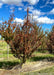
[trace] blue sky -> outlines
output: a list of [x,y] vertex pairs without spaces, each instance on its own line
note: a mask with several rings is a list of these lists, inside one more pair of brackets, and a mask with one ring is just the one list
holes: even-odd
[[13,13],[13,9],[15,9],[14,13],[15,15],[14,21],[21,23],[23,23],[24,19],[24,18],[27,13],[26,12],[28,6],[29,8],[29,14],[31,15],[30,19],[31,18],[33,14],[33,19],[34,21],[38,21],[38,23],[42,24],[43,29],[45,30],[49,29],[50,30],[52,25],[54,24],[54,0],[0,0],[0,23],[3,21],[8,20],[10,14]]

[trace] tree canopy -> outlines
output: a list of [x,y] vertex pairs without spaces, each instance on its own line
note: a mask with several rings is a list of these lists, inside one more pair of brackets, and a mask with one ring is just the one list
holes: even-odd
[[10,15],[10,16],[9,20],[2,23],[2,27],[0,31],[1,36],[2,36],[7,43],[8,44],[10,45],[11,51],[15,57],[19,58],[22,62],[23,63],[25,63],[26,59],[30,57],[31,57],[32,53],[37,50],[37,49],[41,44],[41,40],[44,35],[43,36],[43,31],[42,31],[40,26],[38,25],[36,25],[38,24],[34,22],[33,24],[32,22],[30,23],[29,19],[28,15],[29,17],[29,9],[27,9],[27,16],[26,23],[25,21],[23,25],[20,24],[20,26],[18,23],[14,23],[13,20],[14,20],[13,15]]

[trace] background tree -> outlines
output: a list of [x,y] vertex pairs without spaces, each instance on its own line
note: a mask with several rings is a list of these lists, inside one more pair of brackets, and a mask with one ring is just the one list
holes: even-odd
[[[31,57],[32,54],[35,50],[36,52],[36,50],[41,44],[41,40],[44,35],[42,33],[41,29],[40,25],[39,27],[36,23],[30,23],[28,16],[29,18],[29,9],[27,9],[27,16],[26,23],[25,21],[22,27],[21,24],[19,26],[18,24],[13,22],[13,18],[12,14],[8,21],[7,23],[7,21],[3,22],[2,28],[0,32],[2,36],[9,45],[10,45],[11,51],[15,57],[19,58],[21,60],[21,64],[25,63],[26,59],[30,57]],[[41,30],[41,33],[38,32],[40,32]]]
[[[46,41],[47,39],[46,35],[42,37],[44,38],[41,39],[41,44],[39,48],[38,49],[39,52],[44,52],[42,53],[48,52],[47,49]],[[43,33],[43,35],[44,35],[44,34]]]
[[48,39],[47,46],[50,53],[54,53],[54,24],[51,31],[48,35]]
[[13,16],[14,17],[13,13],[11,16],[10,14],[10,17],[8,21],[2,22],[1,26],[0,31],[1,36],[4,38],[7,43],[8,45],[9,43],[13,38],[14,36],[14,31],[16,23],[13,23],[13,18],[14,20]]

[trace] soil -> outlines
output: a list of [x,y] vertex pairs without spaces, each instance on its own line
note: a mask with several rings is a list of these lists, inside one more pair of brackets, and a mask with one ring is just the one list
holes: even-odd
[[11,69],[12,70],[7,70],[1,69],[0,71],[0,75],[20,75],[21,72],[25,73],[24,72],[36,71],[50,67],[54,66],[54,61],[50,61],[44,60],[43,61],[31,62],[23,64],[22,68],[18,65]]

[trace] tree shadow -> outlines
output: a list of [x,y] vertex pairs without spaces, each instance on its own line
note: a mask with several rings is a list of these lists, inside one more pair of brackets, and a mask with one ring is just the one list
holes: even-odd
[[[0,69],[4,69],[9,70],[16,66],[20,64],[18,61],[0,61]],[[49,61],[54,61],[54,57],[50,57],[42,56],[37,56],[35,57],[36,56],[32,57],[28,60],[31,62],[38,61],[42,60],[41,61],[45,59],[47,59]]]
[[13,68],[15,66],[19,64],[19,62],[15,62],[7,61],[0,61],[0,69],[5,69],[9,70]]
[[42,56],[35,56],[37,57],[32,57],[31,56],[30,61],[40,61],[46,59],[48,61],[54,61],[54,57],[50,57]]

